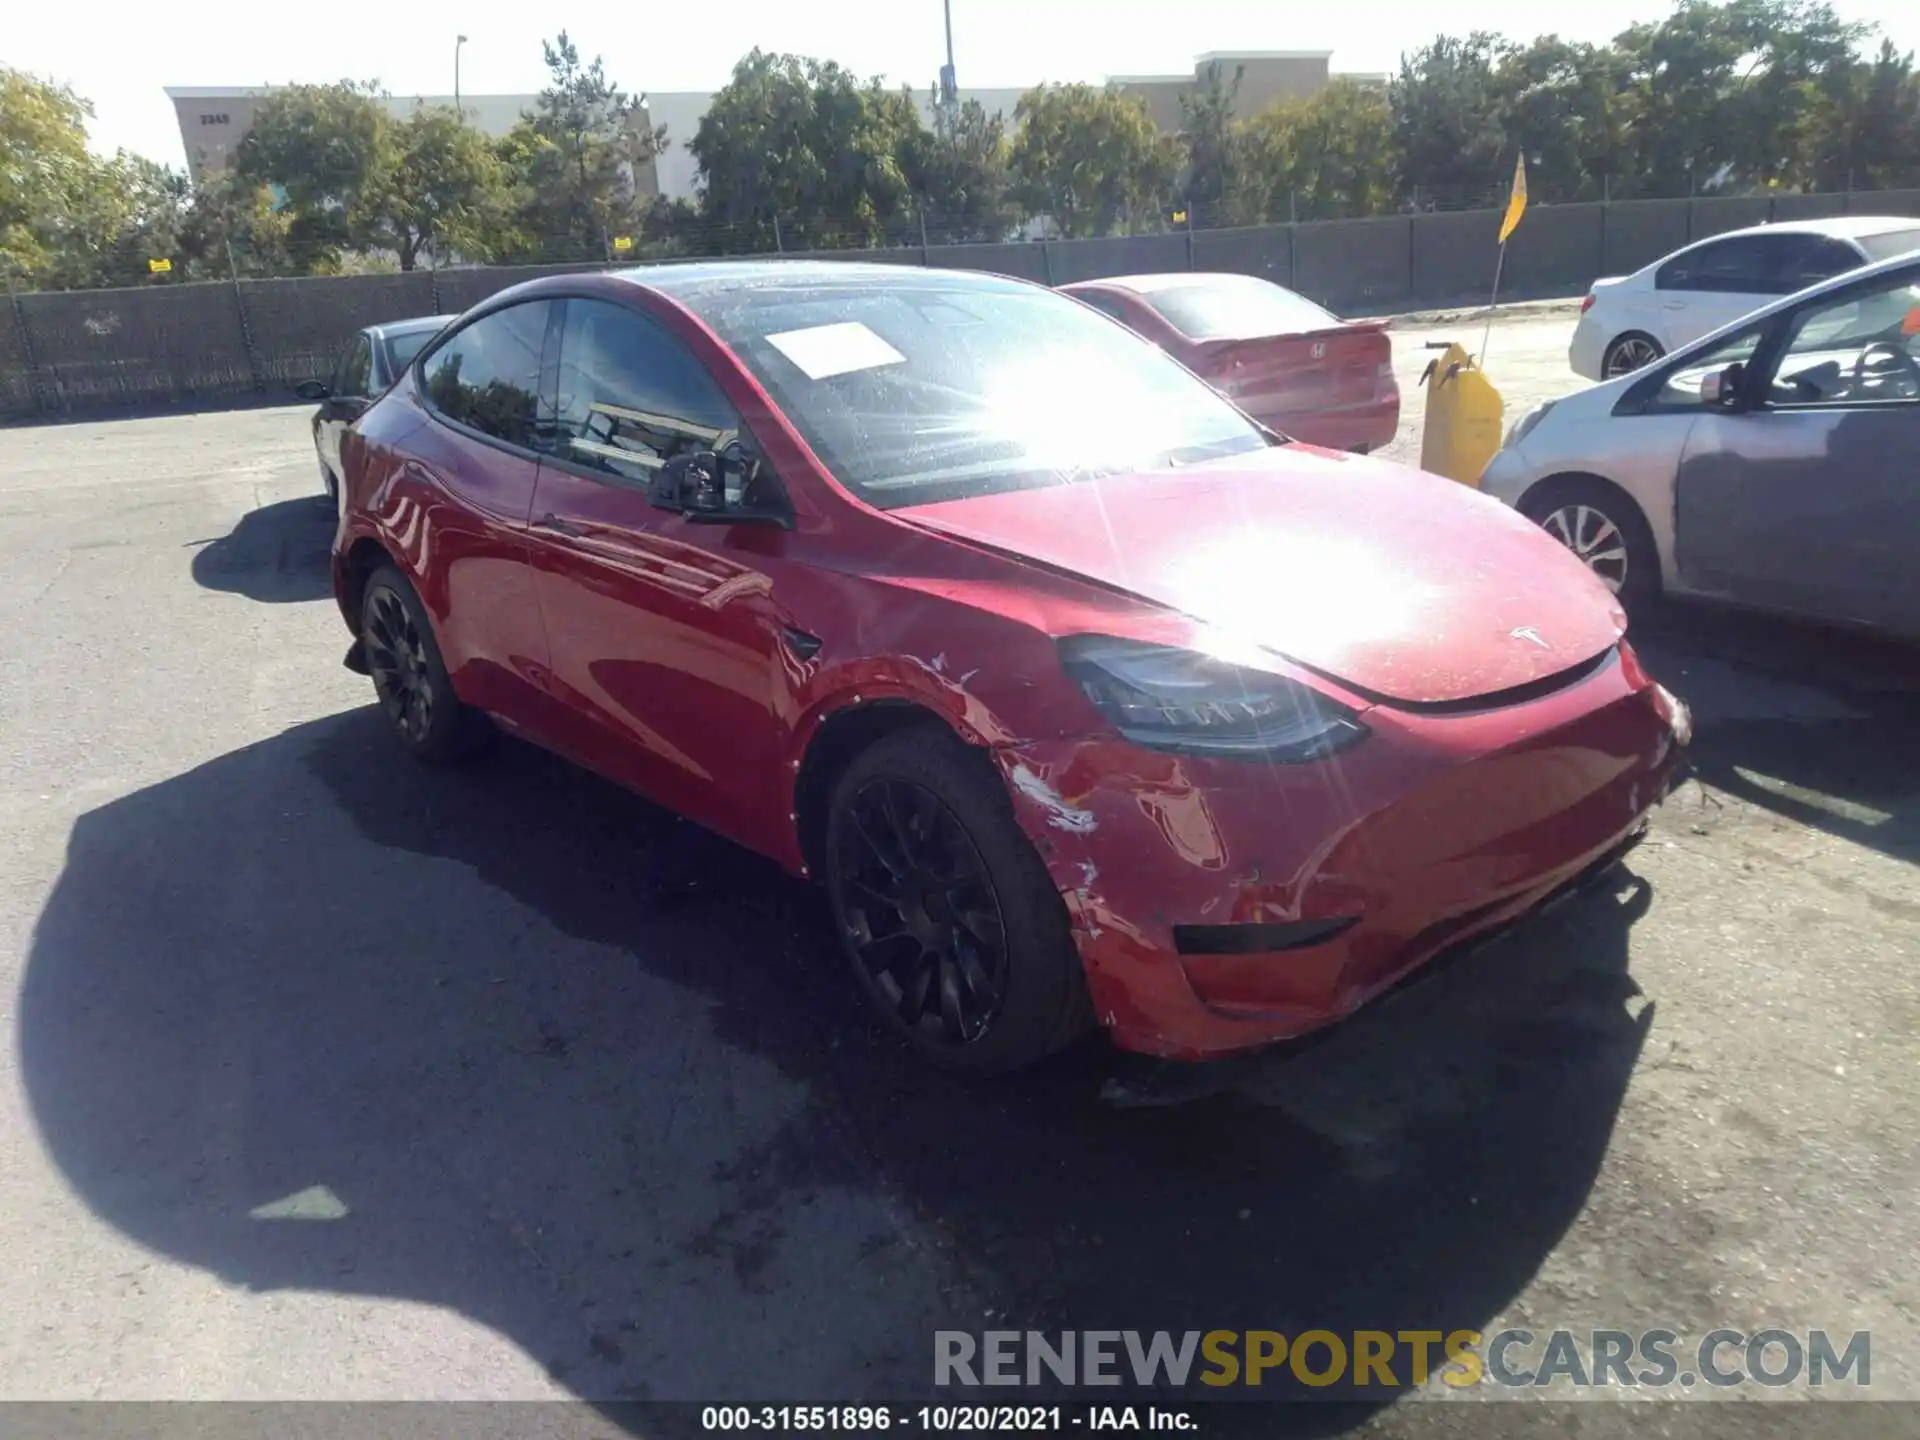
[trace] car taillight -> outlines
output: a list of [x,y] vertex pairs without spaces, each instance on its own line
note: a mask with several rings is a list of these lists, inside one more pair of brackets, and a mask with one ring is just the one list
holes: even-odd
[[1595,294],[1590,292],[1581,302],[1580,313],[1584,314],[1595,304],[1596,298]]

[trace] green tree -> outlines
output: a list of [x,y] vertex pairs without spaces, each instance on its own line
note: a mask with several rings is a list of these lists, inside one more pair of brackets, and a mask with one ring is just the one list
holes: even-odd
[[909,166],[927,159],[920,147],[925,132],[909,93],[887,89],[877,79],[862,83],[838,64],[755,49],[738,62],[728,83],[717,92],[690,145],[702,171],[702,211],[709,221],[727,226],[729,247],[772,248],[776,240],[795,248],[812,244],[876,243],[914,231]]
[[950,113],[939,105],[936,86],[933,129],[919,128],[909,133],[902,160],[910,187],[925,211],[929,237],[939,244],[1003,241],[1019,219],[1009,198],[1008,149],[1005,120],[997,113],[988,113],[977,99],[968,99]]
[[1524,45],[1505,45],[1490,86],[1504,144],[1498,164],[1510,175],[1515,149],[1528,156],[1530,192],[1540,201],[1591,199],[1623,189],[1622,181],[1631,175],[1632,153],[1627,124],[1629,106],[1619,95],[1628,82],[1625,64],[1611,47],[1574,44],[1549,34]]
[[151,161],[121,152],[110,158],[97,157],[87,148],[86,125],[92,108],[68,87],[0,67],[0,275],[50,289],[147,283],[149,259],[177,257],[187,192],[185,178]]
[[1915,74],[1912,57],[1897,50],[1890,41],[1884,41],[1874,59],[1835,67],[1819,83],[1799,127],[1796,170],[1804,183],[1817,190],[1902,188],[1920,185],[1920,77]]
[[1236,67],[1230,79],[1224,76],[1218,63],[1209,63],[1198,77],[1199,84],[1179,97],[1182,123],[1179,139],[1185,155],[1181,187],[1186,204],[1193,210],[1195,223],[1244,223],[1246,179],[1243,132],[1235,122],[1237,102],[1245,67]]
[[1376,215],[1396,207],[1399,164],[1395,136],[1395,118],[1387,97],[1375,86],[1338,78],[1310,98],[1278,103],[1257,114],[1245,127],[1242,200],[1255,220],[1320,219]]
[[[668,133],[650,122],[643,97],[630,94],[608,79],[600,56],[585,64],[575,43],[565,31],[542,46],[550,78],[535,105],[495,153],[510,166],[518,200],[514,224],[520,246],[535,245],[545,259],[605,258],[612,235],[635,229],[651,198],[638,180],[665,147]],[[500,235],[499,249],[512,249],[512,237]]]
[[1481,202],[1501,181],[1500,160],[1506,142],[1493,81],[1502,43],[1497,35],[1477,31],[1464,38],[1442,36],[1404,58],[1389,93],[1398,150],[1403,168],[1401,187],[1414,202],[1450,205]]
[[252,126],[237,148],[235,179],[250,190],[276,185],[285,197],[289,247],[301,259],[300,269],[321,272],[338,269],[344,251],[379,243],[384,237],[379,212],[393,162],[393,121],[381,102],[378,83],[344,81],[327,85],[293,85],[277,90],[258,106]]
[[1178,143],[1159,134],[1142,100],[1115,89],[1081,84],[1047,85],[1028,90],[1019,101],[1009,163],[1017,197],[1029,213],[1049,216],[1065,237],[1122,233],[1157,224],[1161,206],[1172,195],[1179,161]]
[[468,260],[487,261],[503,242],[503,229],[509,224],[506,170],[489,141],[450,107],[422,107],[389,130],[376,190],[369,198],[369,220],[374,242],[396,254],[401,270],[412,270],[424,254],[444,258],[457,254]]

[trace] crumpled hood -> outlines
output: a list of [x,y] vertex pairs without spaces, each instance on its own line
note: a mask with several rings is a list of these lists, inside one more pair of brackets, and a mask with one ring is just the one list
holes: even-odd
[[1626,617],[1604,585],[1541,529],[1506,507],[1458,484],[1399,465],[1292,445],[1180,469],[1127,475],[896,510],[898,518],[1070,571],[1212,624],[1376,696],[1416,703],[1460,701],[1525,685],[1590,660],[1619,640]]

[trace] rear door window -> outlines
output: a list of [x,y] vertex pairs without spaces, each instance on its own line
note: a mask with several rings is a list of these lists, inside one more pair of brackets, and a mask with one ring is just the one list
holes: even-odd
[[1772,268],[1769,248],[1760,243],[1763,237],[1747,236],[1712,242],[1681,254],[1663,264],[1656,273],[1656,289],[1709,293],[1766,294],[1769,273]]
[[503,442],[528,449],[538,448],[544,428],[539,396],[542,355],[551,302],[535,299],[492,312],[458,330],[429,354],[423,364],[424,393],[430,406],[451,421]]
[[1885,260],[1920,250],[1920,226],[1916,228],[1858,237],[1858,243],[1871,261]]

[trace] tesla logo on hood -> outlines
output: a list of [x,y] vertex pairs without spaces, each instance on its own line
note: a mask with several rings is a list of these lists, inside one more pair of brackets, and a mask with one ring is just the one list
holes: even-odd
[[1514,638],[1524,640],[1543,648],[1551,648],[1549,644],[1534,627],[1524,626],[1510,630],[1510,635]]

